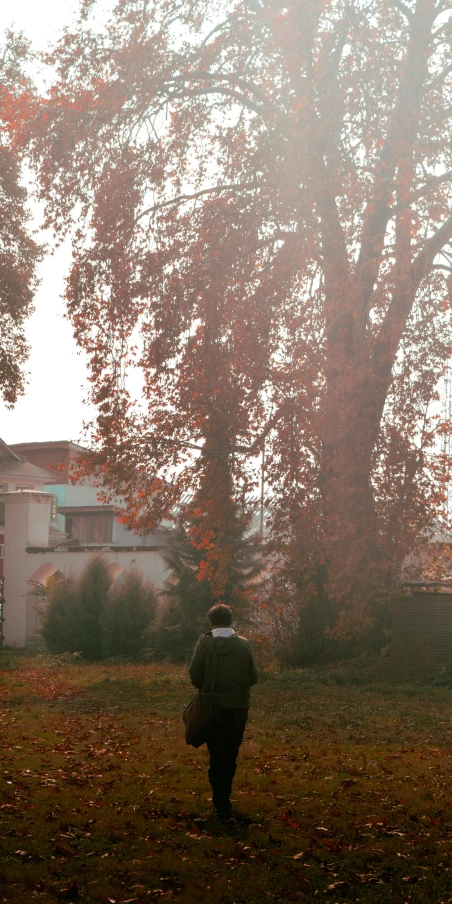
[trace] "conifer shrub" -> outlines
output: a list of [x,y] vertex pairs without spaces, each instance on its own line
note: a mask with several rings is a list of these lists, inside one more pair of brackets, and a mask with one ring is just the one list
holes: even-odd
[[[153,651],[155,656],[169,659],[175,662],[183,662],[191,655],[194,645],[200,634],[211,629],[205,614],[220,599],[213,593],[211,583],[202,577],[202,568],[205,558],[205,549],[193,541],[193,527],[196,520],[183,511],[171,543],[160,551],[170,572],[170,576],[165,583],[160,608],[155,622],[145,631],[144,638],[147,647]],[[250,531],[251,515],[240,513],[237,506],[234,515],[231,542],[233,566],[220,601],[232,606],[235,617],[245,622],[250,617],[252,605],[258,597],[259,577],[262,570],[262,546],[257,536]]]
[[102,555],[93,554],[79,577],[71,575],[52,582],[49,588],[47,602],[42,619],[42,635],[49,651],[56,654],[79,652],[84,659],[95,660],[113,656],[136,656],[145,645],[142,639],[143,632],[155,616],[156,596],[152,586],[136,571],[129,572],[117,585],[112,585],[108,564]]
[[100,660],[103,655],[102,622],[102,616],[108,605],[108,597],[111,584],[111,578],[106,561],[101,554],[93,554],[90,558],[81,575],[78,587],[79,612],[82,641],[81,652],[84,658],[92,660]]
[[52,583],[49,588],[47,605],[42,614],[41,634],[49,651],[56,654],[67,652],[81,652],[83,644],[83,627],[81,617],[78,582],[72,574]]
[[145,580],[138,570],[132,570],[114,584],[109,594],[101,616],[102,645],[104,656],[135,656],[139,654],[144,645],[142,637],[145,630],[154,619],[156,610],[156,593],[150,582]]

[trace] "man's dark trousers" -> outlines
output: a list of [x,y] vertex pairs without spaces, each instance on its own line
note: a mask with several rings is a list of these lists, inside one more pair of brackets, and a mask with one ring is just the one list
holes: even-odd
[[209,781],[212,787],[212,799],[215,810],[220,814],[227,814],[231,809],[230,797],[236,769],[236,763],[248,716],[248,708],[223,709],[218,708],[216,721],[210,730],[207,745],[210,757],[210,761],[208,773]]

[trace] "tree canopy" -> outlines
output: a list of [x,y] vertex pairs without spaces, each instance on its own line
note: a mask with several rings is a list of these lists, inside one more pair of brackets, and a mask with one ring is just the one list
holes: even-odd
[[7,405],[13,405],[24,388],[24,375],[23,368],[28,356],[28,347],[24,333],[24,323],[32,311],[32,301],[36,286],[35,267],[41,251],[31,236],[28,226],[30,215],[26,206],[27,192],[21,181],[21,153],[16,136],[29,107],[30,84],[24,73],[24,63],[28,54],[28,44],[22,36],[7,31],[0,49],[0,287],[0,393]]
[[[435,453],[439,424],[432,401],[451,347],[450,300],[452,221],[452,10],[444,0],[332,0],[152,0],[120,0],[105,26],[96,19],[96,2],[83,2],[79,19],[47,58],[57,73],[50,93],[38,104],[29,137],[50,224],[58,234],[73,233],[73,263],[67,286],[67,307],[78,341],[90,357],[93,402],[97,405],[97,450],[87,465],[127,500],[129,524],[144,529],[162,517],[189,488],[204,520],[204,542],[221,545],[221,515],[229,500],[256,485],[257,455],[265,445],[278,594],[320,593],[319,582],[336,601],[336,628],[355,631],[371,624],[371,600],[394,581],[405,553],[441,510],[448,461]],[[134,394],[130,372],[141,374],[143,390]]]

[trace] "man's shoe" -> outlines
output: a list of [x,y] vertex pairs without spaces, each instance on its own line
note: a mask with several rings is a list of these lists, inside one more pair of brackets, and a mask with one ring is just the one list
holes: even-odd
[[249,816],[244,814],[239,810],[232,808],[230,812],[230,817],[232,817],[236,823],[238,823],[244,826],[248,826],[253,823],[253,819]]
[[221,820],[225,820],[230,819],[233,814],[233,810],[231,806],[227,807],[219,807],[214,808],[216,817]]

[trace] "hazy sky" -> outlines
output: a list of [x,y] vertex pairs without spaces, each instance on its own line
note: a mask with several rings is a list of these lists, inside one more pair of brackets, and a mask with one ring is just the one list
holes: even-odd
[[[90,418],[90,411],[82,402],[86,389],[86,372],[83,359],[77,352],[70,325],[64,318],[64,303],[61,297],[64,290],[64,276],[68,271],[70,259],[70,248],[64,245],[52,255],[48,254],[40,267],[41,285],[35,299],[35,312],[27,326],[27,336],[32,348],[27,369],[30,374],[26,395],[20,399],[13,410],[7,410],[0,400],[0,436],[6,443],[68,439],[77,441],[81,437],[82,423]],[[12,25],[24,31],[36,48],[43,49],[49,45],[62,27],[70,22],[78,3],[66,0],[15,0],[12,4],[1,4],[0,9],[0,33]]]

